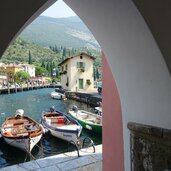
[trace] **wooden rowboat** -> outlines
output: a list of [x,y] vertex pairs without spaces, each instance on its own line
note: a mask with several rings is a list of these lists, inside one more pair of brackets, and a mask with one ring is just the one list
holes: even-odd
[[42,112],[42,116],[41,121],[42,119],[42,125],[54,136],[61,139],[69,142],[72,141],[76,143],[80,140],[79,139],[82,129],[82,126],[75,120],[71,117],[62,112],[58,111],[54,109],[49,109],[51,110],[44,111]]
[[31,118],[27,116],[23,116],[24,112],[22,109],[18,109],[16,112],[16,114],[11,117],[6,119],[4,123],[2,125],[1,132],[2,136],[6,142],[8,144],[15,147],[20,149],[26,152],[30,153],[34,146],[38,143],[42,136],[43,132],[43,128],[41,125]]

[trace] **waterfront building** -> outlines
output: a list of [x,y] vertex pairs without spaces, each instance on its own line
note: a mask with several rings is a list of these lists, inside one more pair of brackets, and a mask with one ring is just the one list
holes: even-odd
[[6,73],[11,73],[15,74],[17,72],[22,70],[22,67],[20,65],[14,64],[7,64],[6,67]]
[[95,57],[89,55],[85,53],[80,53],[76,55],[68,58],[67,58],[58,65],[61,67],[61,73],[60,71],[61,77],[61,84],[63,88],[69,91],[85,91],[87,92],[94,91],[94,85],[93,68],[93,64]]
[[20,64],[21,68],[22,66],[23,71],[27,72],[30,76],[31,77],[35,77],[35,66],[34,65],[26,64]]

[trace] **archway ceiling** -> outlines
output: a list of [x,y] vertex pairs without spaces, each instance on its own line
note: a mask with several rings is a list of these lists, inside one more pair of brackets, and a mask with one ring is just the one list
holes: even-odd
[[0,2],[0,58],[5,50],[8,46],[12,40],[14,40],[19,33],[31,22],[40,14],[47,8],[57,0],[3,0],[1,1]]
[[[0,2],[0,38],[0,58],[3,53],[13,39],[15,39],[18,34],[35,18],[42,12],[57,0],[17,0],[13,1],[9,0],[4,0]],[[133,0],[138,9],[146,21],[153,34],[160,49],[164,57],[170,72],[171,72],[171,47],[170,49],[171,41],[171,36],[170,32],[171,28],[171,9],[170,11],[171,4],[170,0]]]
[[167,65],[170,72],[171,74],[171,0],[133,0],[133,1],[141,14],[144,18],[150,29],[163,55]]

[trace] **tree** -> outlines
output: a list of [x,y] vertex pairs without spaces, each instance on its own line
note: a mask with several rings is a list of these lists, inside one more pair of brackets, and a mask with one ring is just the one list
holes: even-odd
[[64,60],[66,56],[66,52],[67,52],[65,47],[63,48],[62,57],[62,62]]
[[59,70],[60,69],[56,68],[56,77],[59,81],[60,77]]
[[48,72],[45,68],[38,66],[36,66],[35,69],[35,75],[38,76],[43,76],[47,74],[48,74]]
[[96,69],[96,78],[98,81],[99,77],[99,72],[97,67]]
[[50,62],[48,62],[46,68],[46,69],[49,73],[51,76],[51,66]]
[[29,52],[29,62],[27,63],[32,64],[32,59],[30,51]]
[[20,83],[30,79],[30,76],[27,72],[23,71],[19,71],[14,74],[14,78],[17,83]]
[[94,66],[93,71],[94,81],[96,81],[96,68]]
[[41,67],[45,68],[45,63],[43,59],[42,62]]

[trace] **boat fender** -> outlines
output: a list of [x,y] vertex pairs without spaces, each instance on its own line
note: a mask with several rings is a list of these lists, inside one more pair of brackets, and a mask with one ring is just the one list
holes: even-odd
[[85,126],[85,127],[90,130],[92,130],[92,127],[88,125]]
[[55,110],[55,106],[51,106],[53,107],[50,107],[50,112],[54,112]]
[[78,107],[75,105],[73,105],[72,110],[76,112],[78,112]]
[[23,109],[17,109],[15,115],[16,120],[17,119],[21,119],[23,117],[24,111]]

